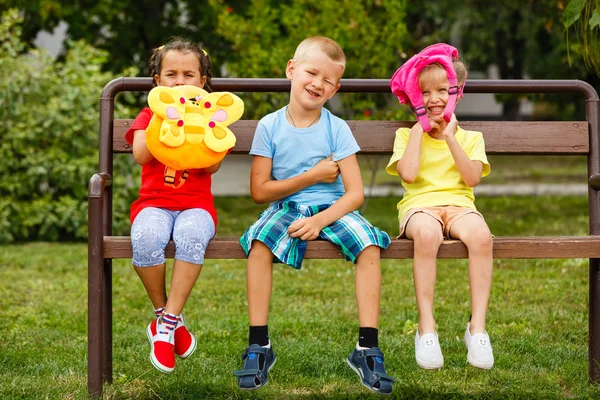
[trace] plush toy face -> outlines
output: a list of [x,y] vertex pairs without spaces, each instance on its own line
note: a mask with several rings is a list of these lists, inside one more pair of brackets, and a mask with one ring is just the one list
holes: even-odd
[[155,158],[168,167],[178,170],[205,168],[215,164],[222,160],[228,150],[234,147],[236,140],[235,136],[227,126],[239,119],[243,113],[244,105],[242,100],[234,94],[226,92],[217,92],[209,93],[202,89],[195,86],[185,85],[183,86],[169,87],[159,86],[152,89],[148,96],[148,104],[154,114],[146,131],[146,141],[148,148]]

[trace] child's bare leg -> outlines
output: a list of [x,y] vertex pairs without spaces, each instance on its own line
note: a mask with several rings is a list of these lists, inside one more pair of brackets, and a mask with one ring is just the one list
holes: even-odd
[[418,213],[411,217],[406,227],[406,236],[414,241],[414,248],[413,271],[415,291],[419,315],[419,324],[418,328],[421,335],[428,333],[434,333],[436,329],[433,313],[433,303],[436,278],[436,268],[437,252],[443,240],[442,228],[440,222],[428,214],[422,213]]
[[467,246],[469,255],[468,268],[471,297],[471,303],[472,312],[470,328],[471,333],[483,333],[486,328],[486,314],[490,295],[493,266],[493,239],[490,231],[486,223],[483,218],[476,214],[469,214],[460,218],[452,225],[450,233],[452,237],[458,238]]
[[166,264],[162,264],[149,267],[133,267],[140,278],[149,297],[155,309],[161,308],[165,306],[167,301],[167,297],[165,284]]
[[165,308],[165,312],[174,315],[180,315],[191,292],[202,269],[202,265],[190,263],[182,260],[175,260],[174,263],[170,289],[168,299]]
[[250,326],[264,326],[268,324],[268,316],[272,286],[272,269],[273,255],[270,249],[262,242],[255,240],[252,244],[250,252],[248,256],[247,271],[247,289],[249,320]]
[[367,246],[359,255],[356,262],[355,287],[360,327],[368,327],[377,328],[380,304],[381,284],[380,253],[380,248],[376,246]]

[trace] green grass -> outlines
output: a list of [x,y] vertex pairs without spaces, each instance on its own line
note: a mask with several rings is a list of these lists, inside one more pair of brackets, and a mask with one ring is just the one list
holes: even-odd
[[[114,334],[114,383],[105,387],[104,399],[280,399],[379,398],[360,385],[357,376],[342,362],[357,340],[357,321],[351,264],[340,261],[307,260],[300,272],[278,264],[274,269],[274,287],[271,310],[270,331],[279,359],[270,376],[270,384],[256,393],[238,392],[232,370],[241,367],[240,355],[247,341],[245,266],[244,260],[208,260],[186,307],[186,320],[199,340],[199,348],[190,359],[178,362],[176,370],[168,376],[155,370],[148,359],[149,348],[144,330],[152,317],[151,305],[128,259],[113,262]],[[496,366],[490,371],[477,370],[466,364],[466,351],[461,340],[469,313],[468,285],[465,260],[439,261],[435,311],[446,366],[440,371],[422,371],[414,362],[414,331],[417,319],[410,260],[384,260],[380,331],[380,344],[385,352],[388,372],[397,378],[392,399],[600,399],[600,387],[587,383],[587,335],[588,271],[587,260],[496,260],[487,324],[496,356]],[[87,251],[85,244],[28,243],[19,245],[0,246],[0,316],[0,399],[77,399],[86,397]],[[496,235],[585,235],[587,231],[587,199],[578,197],[510,198],[481,198],[477,202]],[[251,205],[251,200],[218,198],[222,235],[239,235],[263,207]],[[371,198],[366,216],[394,236],[397,232],[396,198]]]

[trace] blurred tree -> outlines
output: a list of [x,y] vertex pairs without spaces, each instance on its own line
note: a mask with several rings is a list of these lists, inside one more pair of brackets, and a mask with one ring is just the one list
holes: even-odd
[[[84,240],[87,236],[87,184],[93,173],[97,171],[98,156],[97,151],[99,94],[103,86],[114,77],[111,73],[100,71],[108,57],[108,53],[93,48],[82,41],[71,42],[64,61],[56,61],[44,51],[29,47],[20,41],[22,21],[15,10],[3,13],[0,25],[0,90],[0,201],[0,242],[31,240]],[[135,194],[134,185],[125,183],[125,175],[115,176],[120,193],[116,197],[115,209],[120,211],[116,231],[124,232],[129,206]],[[131,169],[131,159],[119,158],[116,170]],[[116,111],[124,112],[122,104],[116,104]],[[135,70],[129,69],[120,73],[135,74]]]
[[[524,78],[547,79],[580,79],[588,81],[598,89],[600,82],[596,76],[586,69],[580,53],[572,55],[572,62],[569,66],[565,34],[561,21],[564,5],[561,0],[538,0],[493,2],[480,0],[466,0],[462,2],[442,0],[434,2],[416,2],[409,10],[408,20],[414,21],[414,44],[409,55],[434,42],[443,41],[452,43],[458,47],[470,70],[486,71],[490,65],[497,65],[501,79],[519,79]],[[556,119],[581,117],[584,108],[574,106],[576,96],[545,96],[545,100],[561,103],[556,108]],[[518,115],[519,97],[515,95],[499,96],[504,105],[503,113],[506,119],[515,119]]]
[[[95,48],[107,51],[111,56],[103,69],[117,72],[133,65],[137,66],[142,76],[147,75],[146,61],[150,50],[166,42],[171,36],[178,35],[186,36],[207,46],[207,50],[218,66],[229,60],[231,52],[221,37],[216,37],[215,30],[217,16],[222,10],[210,6],[209,1],[201,0],[147,0],[143,2],[124,0],[5,0],[0,5],[0,12],[16,6],[22,13],[24,21],[21,39],[31,45],[40,30],[52,31],[62,20],[68,24],[67,35],[72,40],[84,40]],[[245,8],[247,1],[232,0],[227,7],[231,10]],[[217,68],[213,73],[220,74]]]
[[[96,48],[108,51],[110,56],[103,69],[115,72],[132,65],[137,66],[142,76],[147,76],[146,60],[150,50],[162,44],[172,35],[184,35],[205,44],[213,62],[215,76],[219,76],[222,68],[230,75],[249,77],[284,77],[285,64],[292,55],[296,45],[307,36],[319,34],[331,37],[338,41],[346,52],[349,60],[345,77],[389,77],[399,65],[400,55],[410,40],[405,24],[406,0],[371,0],[360,2],[349,0],[292,0],[284,2],[273,0],[149,0],[142,3],[128,0],[6,0],[0,8],[18,5],[25,19],[22,39],[30,44],[41,29],[51,31],[62,20],[68,24],[67,35],[74,40],[82,39]],[[355,97],[355,108],[364,117],[377,112],[383,103],[378,104]],[[260,107],[254,111],[258,115],[265,109]]]
[[[353,0],[292,0],[285,2],[274,0],[251,0],[245,10],[231,12],[227,0],[210,0],[214,8],[223,10],[218,15],[217,33],[232,43],[233,58],[226,64],[228,75],[247,77],[274,77],[285,78],[286,62],[293,57],[296,46],[305,38],[315,35],[327,36],[337,41],[346,53],[347,63],[343,78],[389,78],[400,65],[401,55],[411,39],[406,27],[406,0],[371,0],[358,2]],[[389,95],[385,98],[370,95],[338,95],[344,105],[335,112],[346,118],[360,118],[375,117],[388,110],[387,103],[395,98]],[[248,107],[255,118],[282,106],[288,97],[274,96],[276,100],[266,101],[266,95],[256,95],[252,106]],[[400,107],[394,107],[392,112],[399,112]]]

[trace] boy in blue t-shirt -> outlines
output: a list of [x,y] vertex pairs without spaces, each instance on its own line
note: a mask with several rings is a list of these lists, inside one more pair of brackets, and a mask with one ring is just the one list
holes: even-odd
[[254,155],[251,173],[251,192],[253,200],[258,203],[271,203],[239,241],[248,256],[247,275],[247,287],[249,314],[249,346],[243,354],[243,370],[235,371],[240,389],[249,390],[260,388],[268,382],[268,372],[277,360],[268,335],[268,314],[272,285],[272,264],[275,259],[300,270],[307,241],[321,238],[339,246],[346,259],[356,263],[356,294],[359,318],[359,339],[356,347],[346,360],[349,366],[358,373],[363,385],[376,392],[387,394],[391,392],[394,379],[386,374],[382,353],[378,346],[378,323],[381,281],[380,249],[389,247],[390,239],[386,233],[373,226],[357,211],[364,199],[364,192],[359,168],[355,154],[360,150],[347,124],[322,106],[337,93],[345,66],[345,55],[336,41],[323,37],[311,37],[303,41],[297,48],[293,59],[288,61],[285,74],[291,82],[290,102],[287,106],[261,119],[257,127],[250,154]]

